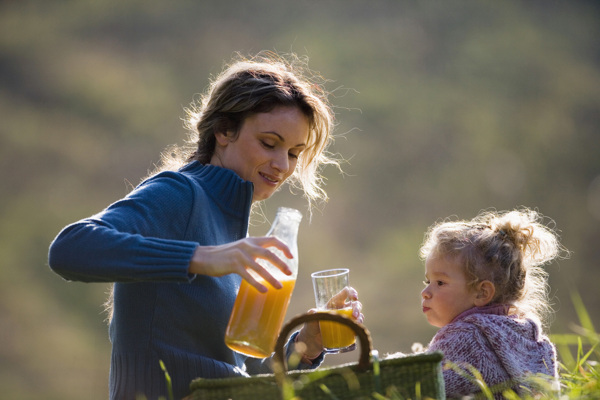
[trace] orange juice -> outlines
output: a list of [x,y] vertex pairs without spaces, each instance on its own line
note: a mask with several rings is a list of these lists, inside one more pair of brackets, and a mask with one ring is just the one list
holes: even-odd
[[282,280],[282,289],[276,289],[264,280],[259,282],[269,288],[266,293],[261,293],[243,279],[235,302],[226,332],[225,339],[226,345],[233,350],[252,357],[261,358],[270,356],[273,351],[279,333],[282,326],[287,309],[295,284],[295,280]]
[[[355,333],[348,327],[338,323],[329,321],[319,321],[323,346],[327,349],[336,349],[345,348],[355,343]],[[342,309],[332,309],[327,311],[335,312],[348,318],[351,318],[353,309],[349,307]]]

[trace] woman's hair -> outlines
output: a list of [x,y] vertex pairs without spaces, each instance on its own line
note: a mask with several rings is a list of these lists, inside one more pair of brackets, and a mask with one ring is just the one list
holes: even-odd
[[296,169],[288,180],[291,187],[301,189],[309,204],[309,209],[314,201],[319,200],[327,201],[328,196],[322,187],[323,181],[319,171],[323,165],[332,164],[339,168],[339,163],[328,153],[327,149],[333,139],[334,115],[327,98],[328,93],[322,87],[323,79],[308,69],[306,60],[290,54],[287,59],[272,52],[263,52],[249,59],[238,55],[235,60],[220,73],[211,83],[206,93],[186,109],[187,117],[185,125],[190,134],[187,146],[171,148],[162,155],[162,164],[157,170],[170,170],[177,169],[187,162],[196,161],[205,164],[209,163],[215,151],[216,141],[215,134],[221,132],[230,132],[236,138],[245,119],[253,114],[269,112],[278,106],[288,106],[297,107],[307,117],[309,124],[309,131],[306,148],[300,155]]
[[468,285],[473,288],[481,281],[488,280],[495,285],[495,295],[491,303],[510,304],[512,312],[523,316],[535,317],[544,323],[551,310],[548,298],[547,274],[542,266],[560,256],[563,252],[568,256],[568,252],[559,242],[558,235],[544,221],[544,217],[536,211],[524,208],[516,210],[502,212],[484,211],[470,221],[444,221],[429,228],[420,251],[420,257],[424,260],[430,257],[452,257],[464,267]]
[[[306,59],[300,59],[297,55],[291,54],[286,57],[270,52],[262,52],[251,58],[246,58],[238,54],[236,58],[211,82],[205,94],[195,101],[186,109],[187,117],[185,125],[189,132],[188,142],[182,146],[170,146],[161,156],[161,164],[149,175],[168,170],[177,170],[187,163],[195,161],[205,164],[209,163],[215,151],[216,143],[215,134],[221,132],[231,133],[234,138],[238,135],[245,119],[253,114],[269,112],[279,106],[297,107],[306,116],[309,123],[309,130],[306,147],[300,154],[295,170],[288,180],[291,187],[301,189],[308,202],[309,212],[314,201],[327,201],[328,197],[322,186],[324,181],[319,172],[322,166],[330,164],[340,168],[339,163],[327,150],[333,140],[334,114],[328,101],[328,94],[321,85],[326,81],[308,68]],[[108,314],[108,320],[112,320],[113,290],[111,289],[105,308]]]

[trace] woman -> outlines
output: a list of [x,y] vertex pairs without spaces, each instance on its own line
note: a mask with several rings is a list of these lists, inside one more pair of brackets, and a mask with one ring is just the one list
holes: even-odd
[[[140,393],[151,399],[166,395],[166,383],[158,361],[163,361],[173,381],[174,394],[178,398],[187,395],[189,382],[196,377],[225,377],[270,371],[268,360],[249,359],[227,348],[222,339],[241,279],[245,279],[263,293],[267,288],[257,282],[248,271],[252,269],[277,289],[282,285],[258,263],[257,259],[267,260],[289,275],[286,264],[267,249],[275,246],[288,257],[293,257],[286,245],[273,237],[247,237],[248,223],[252,205],[268,198],[287,181],[302,189],[309,203],[326,198],[318,173],[323,164],[337,164],[327,156],[326,150],[332,138],[333,116],[324,92],[291,63],[270,54],[262,54],[251,60],[239,60],[224,70],[212,84],[200,103],[189,109],[188,128],[193,130],[195,149],[176,152],[179,156],[164,160],[161,170],[143,182],[127,196],[96,215],[68,226],[59,234],[50,247],[49,266],[65,279],[89,282],[115,282],[110,330],[112,349],[110,380],[110,399],[133,399]],[[324,359],[318,324],[307,324],[290,338],[288,348],[294,340],[304,342],[305,348],[300,368],[315,368]],[[362,321],[361,304],[354,301],[354,317]],[[356,291],[351,290],[353,299],[357,300]]]

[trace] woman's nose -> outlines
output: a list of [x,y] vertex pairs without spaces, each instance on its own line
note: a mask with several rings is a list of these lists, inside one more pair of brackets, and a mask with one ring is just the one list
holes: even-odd
[[274,157],[271,162],[272,167],[285,174],[288,170],[290,165],[288,156],[287,152],[285,153],[281,152]]

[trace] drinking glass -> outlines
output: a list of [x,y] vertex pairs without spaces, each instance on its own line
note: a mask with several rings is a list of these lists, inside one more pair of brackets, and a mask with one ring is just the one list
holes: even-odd
[[[322,311],[335,312],[348,318],[352,318],[352,304],[348,297],[349,277],[349,269],[341,268],[315,272],[311,274],[314,290],[317,310]],[[341,324],[329,321],[319,321],[323,345],[327,353],[341,353],[354,350],[356,346],[354,332],[348,327]]]

